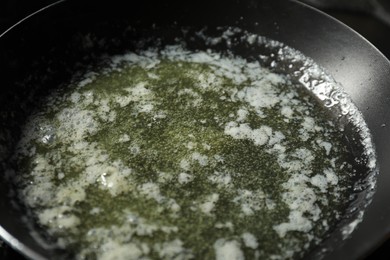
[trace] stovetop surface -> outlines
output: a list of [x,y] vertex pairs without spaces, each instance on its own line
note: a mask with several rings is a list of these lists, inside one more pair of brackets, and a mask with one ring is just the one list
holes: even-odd
[[[336,10],[324,10],[324,11],[347,25],[356,31],[368,40],[377,48],[390,60],[390,27],[368,14],[344,11]],[[54,2],[54,0],[36,0],[32,1],[20,0],[6,0],[0,2],[0,33],[17,21],[30,13],[50,3]],[[390,239],[381,245],[368,256],[365,260],[384,260],[390,259]],[[0,259],[9,260],[25,260],[24,257],[0,240]]]

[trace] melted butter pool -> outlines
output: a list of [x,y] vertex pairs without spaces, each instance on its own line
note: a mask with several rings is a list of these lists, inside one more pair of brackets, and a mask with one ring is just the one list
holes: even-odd
[[19,182],[21,198],[31,210],[37,221],[56,241],[57,245],[75,252],[78,259],[275,259],[300,258],[316,246],[340,219],[348,199],[347,192],[351,185],[352,168],[347,159],[350,153],[339,129],[319,102],[301,85],[293,83],[283,75],[272,73],[257,62],[211,52],[190,52],[175,45],[159,51],[153,50],[113,57],[110,65],[98,71],[91,72],[63,92],[51,95],[42,109],[33,115],[26,126],[16,154],[16,159],[21,166]]

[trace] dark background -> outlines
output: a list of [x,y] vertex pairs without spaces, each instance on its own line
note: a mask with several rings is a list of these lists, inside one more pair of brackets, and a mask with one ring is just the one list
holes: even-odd
[[[343,7],[337,6],[322,8],[325,12],[349,26],[359,33],[369,41],[376,47],[390,60],[390,26],[381,20],[372,15],[366,10],[352,10],[349,8]],[[56,2],[53,0],[0,0],[0,34],[21,19],[30,14],[51,3]],[[372,260],[376,259],[381,260],[390,259],[390,239],[380,246],[365,260]],[[0,240],[0,259],[24,260],[24,258],[16,252],[7,246],[4,242]],[[349,0],[352,2],[356,0]]]

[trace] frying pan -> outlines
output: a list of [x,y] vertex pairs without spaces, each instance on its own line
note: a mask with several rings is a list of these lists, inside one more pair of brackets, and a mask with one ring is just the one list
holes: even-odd
[[[67,82],[73,74],[86,64],[93,62],[99,53],[117,54],[123,51],[126,40],[137,35],[124,33],[129,26],[140,28],[143,36],[153,33],[150,29],[157,25],[205,27],[234,26],[281,42],[303,53],[325,69],[335,80],[341,84],[362,113],[371,132],[378,156],[379,171],[376,190],[371,203],[367,207],[362,221],[348,239],[344,240],[333,234],[326,241],[326,246],[321,246],[306,258],[345,259],[363,258],[390,236],[390,204],[387,200],[390,196],[390,164],[387,156],[390,152],[390,74],[390,63],[376,48],[352,30],[331,17],[306,5],[293,1],[280,0],[192,1],[171,2],[150,0],[138,1],[129,7],[122,1],[117,0],[103,1],[75,1],[69,0],[58,2],[32,15],[0,37],[0,71],[1,75],[0,100],[0,148],[1,168],[6,169],[6,162],[20,133],[20,127],[28,115],[38,103],[39,97],[44,96],[53,88]],[[10,199],[13,195],[13,187],[5,179],[3,171],[0,180],[0,236],[12,246],[30,258],[36,259],[69,258],[67,254],[56,249],[44,246],[35,239],[24,219],[23,208]],[[92,34],[109,40],[102,44],[92,41],[86,42],[82,40]],[[332,249],[325,254],[318,253],[326,249]],[[163,32],[168,39],[171,31]]]

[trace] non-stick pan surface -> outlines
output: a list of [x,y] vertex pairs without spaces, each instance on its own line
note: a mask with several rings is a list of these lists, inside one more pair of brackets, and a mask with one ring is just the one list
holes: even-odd
[[[68,0],[54,5],[25,20],[0,38],[0,109],[2,137],[1,141],[1,156],[6,157],[18,136],[20,125],[37,102],[30,88],[36,88],[35,95],[44,94],[53,86],[57,86],[69,78],[77,68],[77,62],[81,63],[89,61],[78,61],[86,52],[107,51],[113,54],[121,52],[123,45],[114,41],[110,44],[110,50],[81,48],[76,35],[85,34],[91,31],[109,38],[114,38],[121,34],[124,19],[129,25],[147,28],[151,25],[172,24],[200,27],[234,26],[281,42],[302,52],[328,71],[336,81],[342,84],[362,113],[371,131],[377,151],[380,170],[378,177],[376,192],[371,203],[366,210],[363,221],[347,241],[335,241],[331,243],[333,250],[325,259],[353,259],[363,257],[388,237],[390,230],[390,204],[387,200],[390,196],[390,164],[387,157],[390,151],[390,63],[371,44],[347,27],[327,15],[297,2],[284,0],[190,1],[170,2],[149,0],[132,3],[129,7],[120,1],[74,1]],[[67,256],[49,248],[45,248],[35,241],[21,218],[22,214],[12,204],[8,196],[10,190],[2,177],[0,183],[0,235],[14,247],[32,258],[58,258]],[[19,84],[24,78],[29,78],[30,85]],[[107,30],[107,24],[116,25],[117,30]],[[34,74],[35,71],[45,71],[45,74]]]

